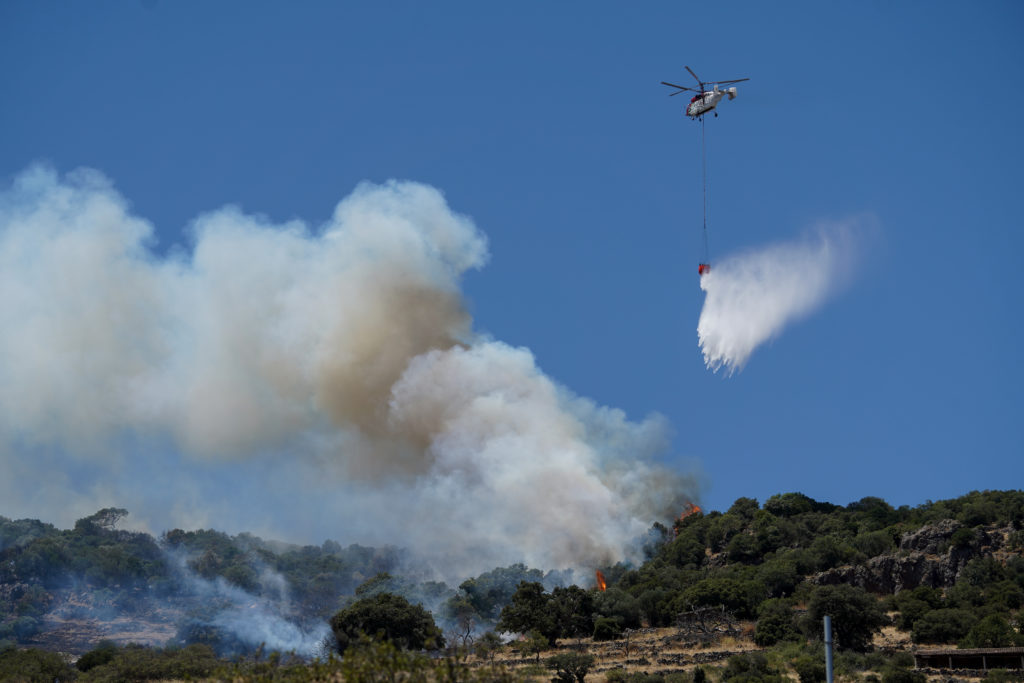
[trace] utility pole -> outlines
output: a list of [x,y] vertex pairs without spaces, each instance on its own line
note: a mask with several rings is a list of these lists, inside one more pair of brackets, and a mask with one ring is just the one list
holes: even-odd
[[824,637],[825,655],[826,677],[826,683],[833,683],[833,643],[831,623],[831,617],[828,615],[824,615]]

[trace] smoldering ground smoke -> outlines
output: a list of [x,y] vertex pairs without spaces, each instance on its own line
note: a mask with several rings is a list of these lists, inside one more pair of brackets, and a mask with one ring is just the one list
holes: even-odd
[[849,280],[868,219],[860,219],[823,225],[796,241],[773,245],[728,258],[701,277],[700,286],[707,293],[698,324],[698,340],[707,366],[714,371],[724,368],[729,373],[742,369],[759,346],[781,334],[786,326],[816,310]]
[[436,189],[414,183],[363,184],[338,204],[330,221],[315,229],[298,220],[279,225],[229,206],[198,217],[191,226],[192,247],[163,256],[152,250],[154,227],[130,212],[127,202],[99,172],[82,170],[61,179],[51,170],[39,166],[22,173],[0,197],[0,461],[6,475],[0,484],[6,515],[39,516],[65,524],[107,505],[126,507],[151,528],[213,526],[307,540],[328,539],[402,544],[464,576],[517,560],[544,567],[587,566],[620,558],[653,520],[671,516],[694,492],[692,482],[661,469],[653,458],[667,447],[666,425],[658,415],[637,422],[572,394],[541,372],[530,352],[477,334],[463,304],[460,277],[487,262],[487,240],[468,218],[452,211]]

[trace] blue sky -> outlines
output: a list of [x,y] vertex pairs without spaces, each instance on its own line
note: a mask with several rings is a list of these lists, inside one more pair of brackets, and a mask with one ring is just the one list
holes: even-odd
[[[705,505],[724,510],[735,498],[796,491],[841,504],[871,495],[910,505],[980,489],[1019,488],[1024,480],[1024,365],[1020,361],[1024,283],[1020,207],[1024,137],[1021,132],[1024,6],[1017,2],[789,3],[500,3],[10,2],[0,8],[0,176],[5,186],[32,162],[45,161],[62,174],[82,165],[101,170],[158,233],[160,254],[189,246],[188,224],[197,215],[230,203],[280,222],[297,216],[316,226],[362,180],[408,179],[433,185],[488,236],[491,262],[463,283],[479,331],[532,351],[543,371],[576,393],[640,419],[654,411],[667,417],[675,433],[668,461],[703,471]],[[851,287],[755,353],[744,371],[729,377],[707,371],[696,342],[696,326],[703,299],[695,269],[701,257],[700,130],[659,80],[687,83],[686,64],[708,79],[750,78],[707,124],[711,258],[794,238],[817,223],[868,215],[878,226]]]

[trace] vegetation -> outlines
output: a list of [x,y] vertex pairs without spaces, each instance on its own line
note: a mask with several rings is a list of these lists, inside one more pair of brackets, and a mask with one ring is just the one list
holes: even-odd
[[832,629],[835,635],[835,646],[840,649],[846,648],[858,651],[869,650],[873,634],[879,631],[888,621],[877,599],[862,589],[847,585],[819,586],[813,592],[809,601],[804,632],[812,637],[817,633],[825,615],[832,616]]
[[569,651],[553,656],[546,660],[546,667],[554,671],[553,681],[557,683],[584,683],[586,677],[595,660],[594,656],[586,653],[575,651]]
[[[338,545],[298,546],[209,530],[170,530],[158,538],[117,528],[129,513],[116,507],[101,510],[64,531],[37,520],[0,520],[0,678],[98,680],[255,676],[259,666],[281,678],[315,667],[357,678],[374,667],[403,672],[403,680],[448,676],[416,651],[446,646],[448,672],[476,671],[510,648],[537,664],[537,673],[563,681],[581,681],[595,665],[584,652],[565,648],[584,639],[618,640],[643,627],[675,627],[679,637],[702,643],[743,619],[753,622],[753,641],[764,651],[733,657],[712,675],[715,681],[771,681],[797,677],[803,683],[820,683],[821,616],[831,614],[837,648],[836,671],[867,680],[913,683],[917,677],[910,662],[872,651],[872,639],[889,621],[918,643],[986,647],[1024,645],[1021,627],[1024,604],[1024,491],[988,491],[899,509],[871,496],[842,507],[797,493],[778,494],[763,502],[741,497],[726,512],[693,513],[669,526],[653,525],[642,564],[600,567],[608,583],[605,591],[571,585],[565,575],[511,564],[463,581],[457,588],[400,570],[409,560],[401,549]],[[142,616],[160,607],[182,615],[172,647],[156,648],[100,643],[70,667],[63,660],[25,647],[37,641],[53,613],[102,621],[115,615]],[[335,654],[315,661],[268,655],[225,618],[256,619],[252,605],[267,605],[300,630],[330,623]],[[632,670],[606,673],[608,680],[655,680]],[[496,630],[516,635],[507,646]],[[704,623],[706,614],[718,615],[719,623]]]
[[332,617],[330,623],[339,653],[344,653],[353,645],[359,643],[361,638],[389,642],[402,649],[435,649],[444,647],[445,643],[441,630],[437,627],[431,614],[421,606],[411,604],[403,597],[389,593],[377,593],[369,597],[358,600]]

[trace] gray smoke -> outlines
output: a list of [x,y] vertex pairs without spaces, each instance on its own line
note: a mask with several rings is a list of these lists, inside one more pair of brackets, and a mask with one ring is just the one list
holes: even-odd
[[311,621],[304,624],[288,616],[296,613],[291,603],[286,579],[280,574],[266,567],[262,568],[257,580],[260,594],[254,595],[220,577],[211,580],[198,575],[188,567],[187,559],[182,553],[168,552],[167,558],[182,586],[182,594],[199,601],[210,614],[199,623],[213,626],[233,639],[246,650],[254,650],[262,646],[268,651],[291,653],[306,657],[318,655],[324,641],[330,634],[328,623]]
[[820,226],[800,240],[773,245],[727,258],[701,277],[700,286],[707,294],[697,327],[699,342],[707,367],[715,371],[724,368],[729,374],[743,368],[756,348],[781,334],[787,325],[812,313],[847,282],[854,266],[865,218]]
[[49,168],[35,167],[23,172],[0,197],[0,450],[0,492],[9,516],[38,516],[64,525],[106,506],[126,507],[152,531],[203,526],[318,542],[324,538],[410,546],[446,576],[464,576],[521,560],[542,567],[592,566],[624,557],[653,520],[669,518],[696,494],[692,480],[666,471],[654,461],[667,447],[667,425],[658,415],[639,422],[574,395],[541,372],[530,352],[475,333],[460,292],[461,275],[488,260],[486,240],[467,217],[452,212],[437,189],[407,181],[360,185],[318,229],[297,220],[279,225],[229,206],[200,216],[191,224],[192,249],[158,257],[151,249],[155,232],[98,171],[80,170],[61,178]]

